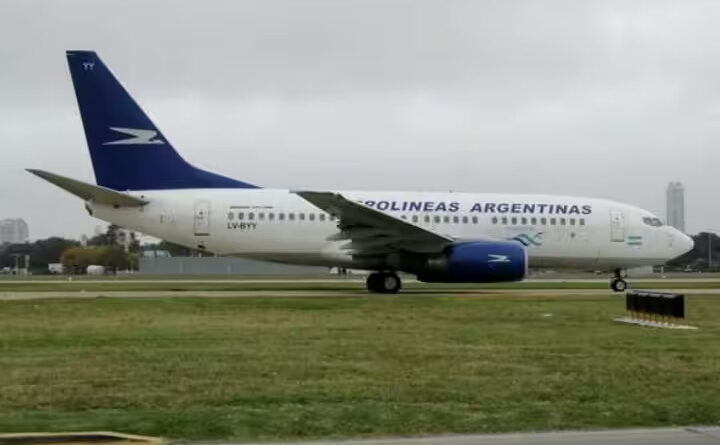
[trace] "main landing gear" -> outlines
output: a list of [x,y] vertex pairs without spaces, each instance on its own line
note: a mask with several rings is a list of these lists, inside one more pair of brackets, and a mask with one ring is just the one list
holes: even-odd
[[628,284],[625,280],[621,269],[616,269],[614,272],[614,277],[611,281],[610,285],[611,289],[615,292],[623,292],[627,290]]
[[369,275],[366,281],[368,291],[375,293],[396,293],[401,289],[402,285],[400,277],[394,272],[374,272]]

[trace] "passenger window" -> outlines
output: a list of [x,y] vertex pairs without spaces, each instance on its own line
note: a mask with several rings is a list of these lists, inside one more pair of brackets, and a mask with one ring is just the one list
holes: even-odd
[[429,223],[430,221],[430,217],[429,215],[425,215],[424,217],[424,221],[425,223]]
[[436,224],[441,222],[441,217],[439,215],[435,215],[434,217],[434,221]]
[[228,212],[227,216],[228,220],[233,220],[234,218],[234,213],[232,212]]
[[319,220],[321,221],[325,221],[326,217],[327,216],[323,213],[319,214]]
[[516,217],[512,217],[511,220],[511,225],[517,225],[517,219]]
[[407,217],[404,213],[402,216],[401,214],[401,219],[406,220],[407,218]]
[[537,225],[537,219],[536,217],[532,217],[531,220],[531,225]]
[[556,218],[550,218],[550,225],[556,225]]
[[258,215],[258,219],[263,220],[265,219],[265,214],[261,212]]
[[585,224],[585,220],[584,218],[580,218],[579,221],[579,225],[584,226]]
[[274,220],[275,214],[273,213],[268,213],[268,220]]
[[462,219],[462,223],[464,224],[468,224],[468,218],[467,216],[463,216]]
[[521,225],[527,225],[527,219],[526,217],[522,217],[521,220]]
[[412,215],[412,221],[413,223],[417,223],[419,218],[418,219],[418,215]]
[[305,219],[305,214],[303,213],[299,213],[298,215],[298,219],[302,221],[306,220]]
[[574,218],[570,218],[569,220],[569,224],[571,225],[575,225],[575,220]]
[[453,216],[452,221],[454,222],[452,223],[458,224],[460,221],[458,216]]
[[566,221],[565,218],[561,218],[559,219],[560,225],[566,225]]
[[285,214],[283,213],[279,213],[278,216],[278,220],[284,220],[285,218]]
[[253,212],[249,212],[251,213],[248,213],[248,220],[254,220],[254,216],[255,216]]
[[541,225],[547,225],[547,218],[543,217],[540,221]]
[[493,216],[492,219],[492,224],[497,224],[498,222],[498,218],[497,216]]
[[293,213],[288,213],[288,220],[293,221],[295,220],[295,214]]
[[244,219],[244,214],[243,212],[239,212],[238,215],[238,219],[240,220]]
[[478,222],[478,218],[477,216],[473,216],[472,218],[472,222],[473,224],[477,224]]
[[314,221],[315,219],[315,215],[314,213],[310,213],[309,215],[308,213],[308,218],[310,221]]
[[443,222],[447,224],[448,223],[450,222],[450,217],[447,215],[446,214],[443,218]]
[[506,217],[502,217],[502,223],[503,225],[507,225],[508,223],[508,218]]

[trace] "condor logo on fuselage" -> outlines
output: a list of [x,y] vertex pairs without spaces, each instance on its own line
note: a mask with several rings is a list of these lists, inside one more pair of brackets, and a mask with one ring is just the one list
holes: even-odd
[[488,255],[488,262],[491,263],[505,263],[510,262],[510,260],[507,255],[489,254]]

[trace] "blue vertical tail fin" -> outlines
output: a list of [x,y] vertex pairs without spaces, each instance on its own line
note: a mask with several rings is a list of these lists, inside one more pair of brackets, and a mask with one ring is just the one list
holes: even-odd
[[94,51],[66,51],[67,58],[96,178],[98,185],[117,190],[145,190],[199,188],[258,188],[253,185],[196,168],[184,160],[108,69]]

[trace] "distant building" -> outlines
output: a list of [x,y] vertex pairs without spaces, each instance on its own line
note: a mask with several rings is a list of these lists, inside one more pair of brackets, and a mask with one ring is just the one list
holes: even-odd
[[19,219],[6,219],[0,220],[0,244],[9,243],[22,243],[28,241],[29,237],[29,231],[27,223],[23,219],[17,218]]
[[685,233],[685,220],[684,197],[684,186],[679,182],[670,182],[667,188],[666,197],[666,202],[667,224]]

